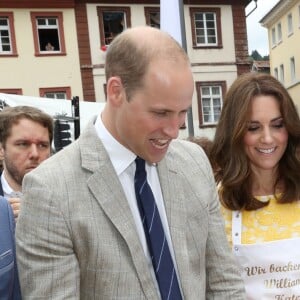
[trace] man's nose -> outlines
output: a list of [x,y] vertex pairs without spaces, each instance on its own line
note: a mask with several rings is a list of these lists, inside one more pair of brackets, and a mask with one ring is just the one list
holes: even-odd
[[31,157],[35,157],[39,156],[39,152],[38,145],[34,144],[33,143],[30,147],[30,155]]
[[177,138],[179,133],[179,129],[182,124],[181,118],[175,117],[167,121],[167,123],[164,129],[164,133],[169,137],[173,139],[175,139]]

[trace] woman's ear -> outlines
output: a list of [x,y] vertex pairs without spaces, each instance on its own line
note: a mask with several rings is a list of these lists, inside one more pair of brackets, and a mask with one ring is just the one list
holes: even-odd
[[119,106],[125,99],[125,91],[122,83],[120,77],[114,76],[116,77],[112,77],[108,80],[106,88],[107,88],[107,101],[108,101],[114,106]]

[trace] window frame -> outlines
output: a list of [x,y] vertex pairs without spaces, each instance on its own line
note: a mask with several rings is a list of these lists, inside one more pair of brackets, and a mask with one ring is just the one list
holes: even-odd
[[277,44],[282,42],[282,28],[281,23],[280,21],[277,25]]
[[[153,26],[151,25],[151,21],[150,14],[153,13],[160,13],[160,9],[157,5],[157,7],[152,6],[154,7],[144,7],[145,19],[147,27],[148,26],[155,27]],[[159,27],[157,27],[155,28],[160,28],[160,24],[159,22]]]
[[274,76],[278,81],[279,78],[278,67],[275,67],[274,70]]
[[[39,88],[39,91],[40,97],[49,99],[64,100],[71,100],[71,87],[48,87],[44,88]],[[46,95],[48,93],[65,93],[66,95],[66,99],[61,99],[45,97],[45,93]]]
[[296,80],[296,67],[295,62],[295,58],[294,56],[290,58],[290,67],[291,83],[294,83]]
[[[190,7],[190,14],[191,24],[192,38],[193,48],[196,49],[211,49],[215,48],[215,49],[219,48],[223,48],[222,39],[221,17],[221,9],[217,7]],[[195,13],[214,13],[216,17],[215,23],[216,27],[215,26],[216,36],[216,45],[211,44],[213,45],[207,44],[201,45],[197,44],[196,36],[195,31]],[[207,32],[204,34],[207,35]]]
[[113,6],[114,7],[108,6],[97,6],[97,12],[99,28],[100,38],[100,47],[106,46],[110,45],[105,43],[105,35],[103,17],[103,13],[106,12],[122,12],[125,14],[126,22],[126,27],[123,28],[126,29],[131,27],[131,8],[128,6],[119,7]]
[[14,16],[13,12],[6,12],[2,11],[1,13],[0,11],[0,17],[9,19],[8,20],[9,34],[11,50],[10,52],[6,51],[7,52],[0,52],[0,57],[13,57],[18,56],[17,50],[15,33],[14,22]]
[[292,13],[289,13],[287,16],[287,30],[288,36],[292,35],[294,31],[293,26],[293,18]]
[[300,5],[298,5],[298,28],[300,28]]
[[[62,56],[66,55],[66,50],[64,33],[63,22],[63,13],[61,12],[54,12],[56,11],[46,12],[42,11],[38,12],[34,11],[36,12],[30,12],[32,25],[33,35],[34,42],[35,56]],[[41,51],[40,48],[38,31],[38,27],[36,22],[37,18],[56,18],[58,22],[58,34],[60,46],[60,51]]]
[[22,88],[10,88],[6,89],[1,88],[0,91],[0,93],[10,94],[17,95],[23,95],[23,93]]
[[284,76],[285,78],[284,73],[284,65],[282,64],[280,64],[279,69],[279,80],[283,85],[284,83]]
[[225,94],[226,92],[226,81],[196,81],[195,84],[196,84],[196,88],[198,105],[199,126],[201,128],[213,128],[217,126],[218,122],[209,123],[205,123],[204,121],[203,110],[203,104],[201,94],[201,88],[206,87],[212,88],[214,86],[219,86],[221,90],[221,108],[220,112],[221,111],[223,106]]
[[274,26],[271,30],[271,35],[272,43],[272,47],[275,47],[277,42],[276,32],[276,28]]

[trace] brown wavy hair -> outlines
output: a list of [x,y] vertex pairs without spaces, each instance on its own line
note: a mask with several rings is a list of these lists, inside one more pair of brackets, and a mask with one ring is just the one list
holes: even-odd
[[13,126],[18,123],[22,119],[28,119],[39,124],[48,130],[50,143],[52,142],[53,136],[53,120],[51,116],[39,109],[34,107],[28,106],[16,106],[12,107],[5,107],[0,113],[0,142],[5,149],[7,139],[11,134],[11,130]]
[[217,183],[221,183],[220,198],[224,206],[232,210],[254,210],[269,204],[258,201],[252,193],[251,189],[253,181],[253,175],[250,166],[250,162],[245,152],[244,147],[243,139],[247,130],[247,121],[249,118],[252,100],[255,96],[264,95],[273,96],[278,102],[285,127],[288,133],[288,142],[286,150],[279,162],[278,173],[273,189],[275,194],[279,181],[283,182],[284,192],[277,197],[278,203],[289,203],[300,199],[300,166],[299,155],[297,157],[297,148],[299,154],[300,133],[300,119],[294,103],[286,89],[277,79],[270,75],[261,73],[247,73],[238,77],[231,86],[226,95],[219,122],[216,131],[211,151],[212,160],[216,162],[218,168],[215,173]]

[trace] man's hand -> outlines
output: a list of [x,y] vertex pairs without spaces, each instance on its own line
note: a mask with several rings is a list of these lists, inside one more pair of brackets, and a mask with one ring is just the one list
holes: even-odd
[[20,198],[13,197],[15,198],[9,198],[8,200],[13,210],[14,216],[15,218],[15,220],[16,222],[19,214],[20,208]]

